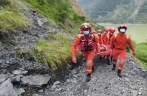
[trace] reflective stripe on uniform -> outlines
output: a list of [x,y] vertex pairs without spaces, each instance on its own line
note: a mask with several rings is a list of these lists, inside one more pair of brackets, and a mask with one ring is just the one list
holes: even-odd
[[118,67],[118,70],[122,70],[124,68]]
[[90,73],[92,72],[92,69],[87,69],[86,71]]

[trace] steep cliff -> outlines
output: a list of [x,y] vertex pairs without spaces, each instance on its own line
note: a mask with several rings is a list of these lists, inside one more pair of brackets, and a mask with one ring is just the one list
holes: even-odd
[[86,14],[84,12],[79,6],[76,1],[77,0],[70,0],[72,6],[75,11],[82,16],[86,16]]

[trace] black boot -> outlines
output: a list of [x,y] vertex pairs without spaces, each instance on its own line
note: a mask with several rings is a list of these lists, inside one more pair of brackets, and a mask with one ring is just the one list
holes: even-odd
[[93,73],[95,69],[94,70],[94,65],[92,68],[92,73]]
[[89,82],[91,79],[91,74],[87,74],[86,81],[87,82]]
[[113,66],[112,70],[115,70],[116,68],[116,64],[113,64]]
[[111,65],[111,60],[109,59],[107,59],[107,64],[110,65]]
[[87,59],[83,58],[83,62],[86,62],[86,60]]
[[111,57],[111,61],[113,61],[113,57]]
[[121,78],[122,78],[121,71],[119,69],[117,72],[117,75]]
[[73,64],[71,64],[67,67],[71,70],[73,70],[75,66],[75,64],[71,63]]

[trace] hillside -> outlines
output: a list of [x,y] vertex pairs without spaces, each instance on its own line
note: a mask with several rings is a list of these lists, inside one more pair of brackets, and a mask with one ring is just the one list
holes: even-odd
[[138,0],[140,1],[132,0],[108,0],[110,1],[104,0],[90,0],[92,1],[86,0],[77,0],[77,1],[79,5],[85,12],[87,16],[97,21],[98,22],[105,23],[103,22],[118,23],[147,23],[147,16],[146,18],[147,13],[147,11],[146,13],[147,7],[146,8],[147,1],[145,0]]
[[70,0],[72,6],[75,11],[82,16],[86,16],[86,15],[82,9],[81,10],[81,6],[80,8],[79,6],[76,1],[77,0]]

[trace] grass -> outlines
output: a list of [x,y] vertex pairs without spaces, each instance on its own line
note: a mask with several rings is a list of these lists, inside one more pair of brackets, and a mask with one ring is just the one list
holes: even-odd
[[[136,56],[135,57],[140,61],[140,65],[146,69],[147,69],[147,57],[146,59],[147,55],[147,51],[146,53],[147,46],[147,42],[142,43],[138,43],[138,44],[133,41],[133,44],[135,48],[136,52]],[[127,52],[132,54],[132,51],[129,50],[131,49],[127,46],[126,50],[127,48]]]
[[135,46],[136,50],[136,58],[140,60],[142,64],[141,64],[143,67],[147,69],[147,57],[146,59],[147,55],[147,50],[146,52],[147,48],[147,42],[142,43],[136,44],[136,48]]
[[78,34],[79,28],[82,23],[86,21],[87,21],[91,23],[93,28],[96,29],[100,29],[98,28],[99,26],[95,24],[94,23],[94,22],[90,20],[89,21],[86,17],[82,16],[81,16],[74,10],[73,9],[69,1],[70,0],[57,0],[59,1],[55,0],[25,0],[27,1],[26,5],[36,10],[40,13],[47,17],[47,18],[51,18],[49,20],[54,23],[55,23],[68,32],[73,35]]
[[44,58],[43,58],[44,60],[43,61],[47,62],[47,63],[51,68],[53,70],[61,69],[62,68],[68,64],[71,60],[71,57],[70,50],[72,42],[70,38],[69,38],[64,34],[59,33],[50,35],[49,36],[50,39],[48,40],[43,40],[45,39],[38,40],[37,47],[36,45],[36,50],[38,50],[39,54],[37,55],[42,55],[39,53],[43,52],[44,54]]
[[39,10],[39,12],[48,18],[52,19],[52,21],[55,21],[57,25],[58,25],[67,31],[70,32],[70,29],[66,28],[64,24],[66,20],[70,20],[69,19],[76,23],[78,25],[73,25],[76,26],[81,24],[83,19],[85,20],[86,19],[82,16],[81,16],[74,11],[70,5],[69,0],[57,0],[59,1],[55,0],[27,0],[28,3],[26,4],[36,10]]
[[6,4],[1,7],[4,9],[0,10],[0,29],[7,30],[14,30],[20,28],[22,28],[26,26],[28,21],[26,17],[20,12],[18,7],[19,7],[17,3],[17,0],[7,0],[5,1],[10,2]]

